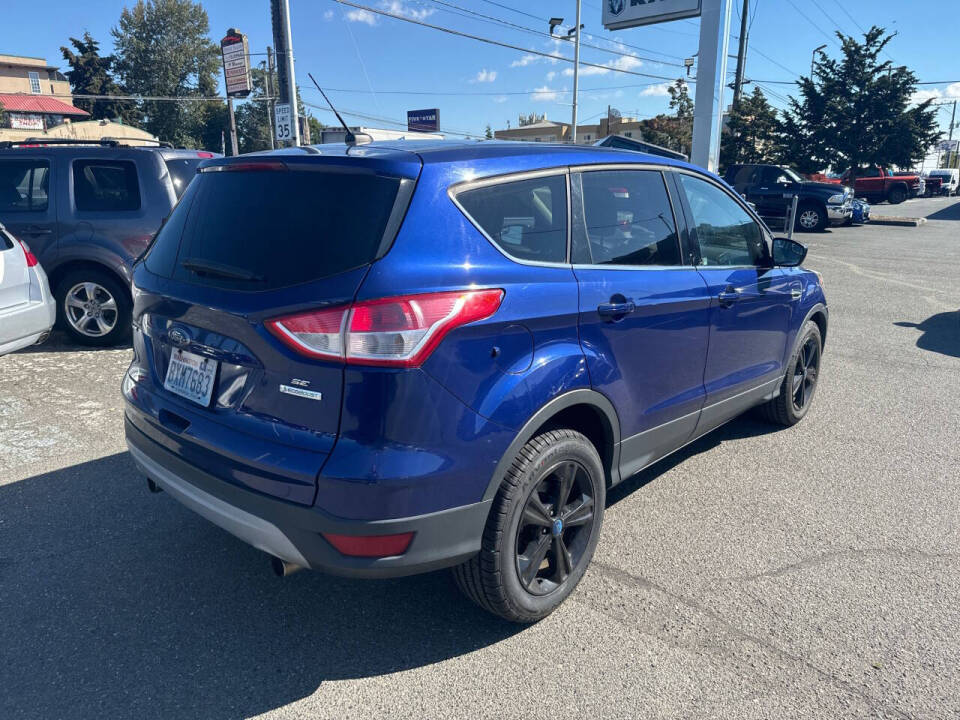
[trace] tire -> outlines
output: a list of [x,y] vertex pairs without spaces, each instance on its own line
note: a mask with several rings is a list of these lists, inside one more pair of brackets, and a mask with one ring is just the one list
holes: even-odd
[[903,202],[907,199],[907,191],[901,187],[894,187],[888,192],[887,199],[890,204],[899,204]]
[[[569,429],[545,431],[527,442],[513,460],[496,495],[484,532],[480,553],[452,570],[456,584],[467,597],[482,608],[511,622],[530,623],[543,619],[564,601],[579,583],[594,553],[601,529],[605,500],[605,476],[597,450],[583,434]],[[561,477],[571,476],[568,499],[558,520],[554,502],[562,488]]]
[[810,202],[801,204],[798,208],[795,223],[795,230],[805,232],[821,232],[826,228],[828,220],[826,212],[824,208],[816,204]]
[[[800,422],[807,413],[813,401],[820,373],[820,362],[822,358],[822,339],[818,325],[811,320],[806,322],[801,330],[796,347],[787,366],[788,369],[782,382],[778,396],[760,406],[758,410],[763,418],[772,423],[787,426],[792,426]],[[809,370],[802,375],[800,382],[804,386],[805,400],[799,407],[796,401],[797,380],[799,366],[806,363],[804,352],[808,347],[815,352],[815,364],[813,370],[812,382],[808,386]]]
[[132,301],[129,290],[110,272],[92,267],[83,267],[68,271],[56,286],[57,316],[58,325],[76,342],[84,345],[101,347],[118,345],[128,340],[131,333]]

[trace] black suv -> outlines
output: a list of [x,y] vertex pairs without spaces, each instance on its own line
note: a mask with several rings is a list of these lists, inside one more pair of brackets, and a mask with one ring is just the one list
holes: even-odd
[[765,218],[783,218],[788,211],[793,194],[799,196],[795,226],[795,230],[811,232],[824,230],[828,225],[839,225],[848,224],[852,218],[853,193],[851,189],[838,184],[812,182],[805,180],[792,170],[783,166],[760,164],[736,164],[728,167],[724,175],[726,182],[756,207],[758,214]]
[[130,332],[132,301],[129,288],[132,266],[169,213],[204,159],[215,157],[214,153],[165,147],[131,147],[114,140],[81,142],[38,139],[15,143],[0,143],[0,220],[13,235],[28,243],[48,275],[57,301],[58,324],[77,341],[89,345],[112,345],[126,340]]

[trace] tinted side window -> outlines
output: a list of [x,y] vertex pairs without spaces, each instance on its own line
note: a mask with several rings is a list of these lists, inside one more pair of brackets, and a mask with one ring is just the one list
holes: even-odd
[[49,176],[50,172],[49,163],[44,160],[0,160],[0,213],[47,211],[48,206]]
[[566,261],[567,214],[566,181],[564,174],[546,177],[509,182],[463,191],[457,195],[457,200],[476,224],[507,254],[521,260],[562,263]]
[[729,173],[730,177],[730,184],[738,187],[752,184],[758,181],[756,177],[760,170],[753,166],[735,166],[732,173]]
[[584,172],[581,176],[584,221],[591,264],[646,265],[681,265],[677,232],[671,207],[662,175],[659,171],[625,170],[613,171]]
[[190,182],[197,173],[197,168],[202,160],[201,158],[167,158],[165,162],[171,181],[175,191],[176,197],[181,197]]
[[78,160],[73,163],[74,194],[76,210],[81,211],[131,211],[140,209],[140,193],[135,164],[131,161]]
[[680,173],[678,177],[686,196],[693,216],[697,239],[700,247],[702,265],[710,266],[727,265],[759,265],[764,257],[764,238],[761,228],[745,210],[723,190],[711,183],[693,176]]

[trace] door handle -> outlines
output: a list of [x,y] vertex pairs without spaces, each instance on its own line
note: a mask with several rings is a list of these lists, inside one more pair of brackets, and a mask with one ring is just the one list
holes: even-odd
[[52,233],[52,229],[33,226],[27,227],[27,233],[34,235],[48,235]]
[[791,298],[794,300],[800,299],[802,295],[802,286],[798,283],[794,283],[796,284],[791,285]]
[[730,286],[729,286],[719,293],[717,297],[721,306],[728,307],[740,300],[740,291]]
[[637,308],[633,301],[624,301],[626,302],[608,303],[603,303],[597,306],[598,314],[605,318],[609,318],[617,320],[632,312]]

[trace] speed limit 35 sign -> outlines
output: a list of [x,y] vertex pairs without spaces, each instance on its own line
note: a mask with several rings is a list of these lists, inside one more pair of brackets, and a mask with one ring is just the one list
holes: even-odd
[[278,103],[275,107],[275,133],[278,140],[284,141],[292,139],[292,120],[291,105],[288,103]]

